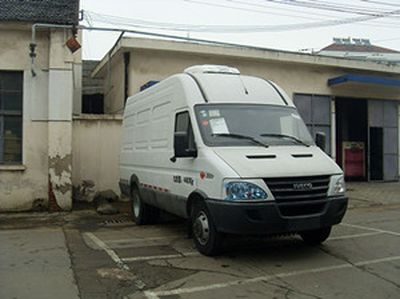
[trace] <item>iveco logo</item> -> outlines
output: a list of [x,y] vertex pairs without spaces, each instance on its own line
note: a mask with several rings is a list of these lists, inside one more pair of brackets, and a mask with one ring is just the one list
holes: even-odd
[[313,184],[311,183],[296,183],[292,185],[295,190],[309,190],[313,188]]

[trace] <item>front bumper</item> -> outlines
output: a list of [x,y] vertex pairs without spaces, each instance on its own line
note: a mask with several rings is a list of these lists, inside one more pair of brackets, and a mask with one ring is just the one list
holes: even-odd
[[[226,233],[262,235],[285,233],[293,233],[321,228],[330,226],[340,223],[347,209],[348,198],[343,196],[341,197],[329,197],[318,202],[312,201],[282,205],[278,204],[274,201],[269,202],[249,203],[238,203],[219,200],[207,199],[206,203],[218,231]],[[321,204],[321,208],[317,212],[310,209],[304,209],[304,207]],[[295,211],[291,213],[288,208]]]

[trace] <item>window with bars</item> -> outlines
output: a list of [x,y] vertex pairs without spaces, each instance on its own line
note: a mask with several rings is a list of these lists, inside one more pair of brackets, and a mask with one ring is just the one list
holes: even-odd
[[0,164],[18,164],[22,163],[22,104],[23,82],[23,73],[18,71],[0,71]]

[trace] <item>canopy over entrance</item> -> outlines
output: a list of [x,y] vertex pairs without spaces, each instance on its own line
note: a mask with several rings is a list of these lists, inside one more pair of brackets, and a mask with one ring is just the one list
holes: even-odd
[[400,80],[386,77],[378,76],[354,75],[356,74],[345,74],[340,76],[328,79],[328,86],[333,86],[341,84],[351,83],[351,82],[367,84],[374,84],[387,86],[391,86],[400,87]]

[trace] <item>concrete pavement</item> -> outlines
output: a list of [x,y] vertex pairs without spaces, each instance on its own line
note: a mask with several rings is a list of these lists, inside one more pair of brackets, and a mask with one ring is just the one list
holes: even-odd
[[41,229],[17,230],[0,230],[0,298],[18,298],[43,299],[47,298],[70,299],[80,298],[71,265],[68,249],[65,240],[62,228],[39,228]]
[[350,207],[342,224],[334,227],[331,237],[321,247],[306,247],[298,237],[265,238],[231,237],[227,239],[225,255],[213,258],[204,257],[194,249],[192,240],[186,238],[185,221],[172,219],[148,226],[135,226],[128,213],[112,216],[99,216],[92,210],[76,210],[70,213],[38,213],[0,214],[0,299],[51,298],[75,298],[88,299],[125,298],[129,299],[236,298],[399,298],[400,291],[400,183],[369,184],[365,183],[350,183],[349,187]]
[[351,208],[372,206],[383,205],[400,204],[400,182],[352,182],[347,184],[347,194],[350,199],[349,204],[350,209]]

